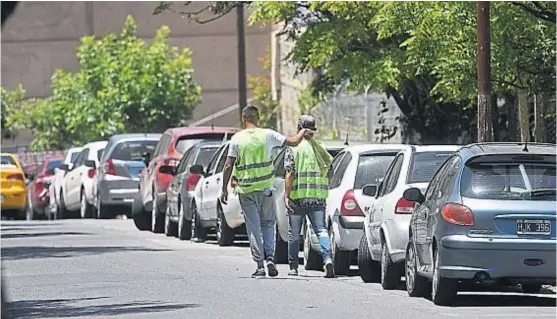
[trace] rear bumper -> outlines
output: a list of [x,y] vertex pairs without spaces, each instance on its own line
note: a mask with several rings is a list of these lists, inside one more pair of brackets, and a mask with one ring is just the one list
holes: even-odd
[[136,195],[139,191],[138,187],[139,183],[138,181],[130,180],[100,180],[98,186],[98,195],[102,205],[106,205],[131,206]]
[[335,233],[335,238],[336,244],[339,249],[343,251],[353,251],[358,249],[359,244],[362,234],[363,234],[364,216],[334,216],[333,219],[333,230]]
[[[440,274],[444,277],[462,279],[472,279],[480,272],[488,274],[490,279],[515,278],[550,284],[555,283],[556,273],[556,240],[511,239],[479,238],[473,238],[463,235],[454,235],[441,238],[440,247]],[[525,260],[540,260],[541,264],[534,266],[526,264]]]
[[12,188],[2,189],[1,192],[2,197],[1,204],[1,210],[25,210],[26,204],[26,192],[25,188],[13,187]]
[[244,217],[240,203],[239,199],[236,195],[229,193],[229,196],[227,205],[222,205],[224,215],[225,215],[226,222],[230,228],[237,228],[241,226],[245,223]]

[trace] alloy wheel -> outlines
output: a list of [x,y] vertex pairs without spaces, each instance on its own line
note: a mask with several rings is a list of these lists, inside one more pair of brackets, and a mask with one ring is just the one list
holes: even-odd
[[413,244],[409,246],[407,257],[406,255],[406,282],[407,290],[410,291],[414,288],[416,273],[416,257]]
[[81,218],[83,218],[83,219],[87,217],[86,214],[86,200],[84,195],[82,195],[81,203],[80,208]]

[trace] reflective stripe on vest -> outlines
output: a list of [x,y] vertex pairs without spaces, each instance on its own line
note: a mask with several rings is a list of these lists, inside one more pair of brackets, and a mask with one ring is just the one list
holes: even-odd
[[304,139],[297,147],[293,148],[295,164],[295,173],[293,185],[290,195],[290,199],[311,198],[326,199],[328,195],[328,178],[322,176],[311,144]]
[[267,143],[268,129],[255,128],[257,129],[247,129],[239,132],[234,135],[233,140],[238,147],[238,157],[235,163],[235,170],[234,174],[237,179],[237,191],[241,194],[250,193],[256,191],[260,191],[272,186],[274,183],[274,175],[272,163],[268,157],[267,152]]

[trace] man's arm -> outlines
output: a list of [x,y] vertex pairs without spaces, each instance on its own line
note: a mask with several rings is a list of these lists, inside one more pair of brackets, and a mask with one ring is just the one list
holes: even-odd
[[306,134],[306,130],[305,129],[301,129],[295,136],[288,136],[284,141],[284,145],[291,146],[295,147],[296,146],[300,144],[303,139],[305,134]]
[[287,171],[285,175],[285,192],[284,194],[285,198],[289,198],[292,189],[293,181],[293,174],[291,171]]
[[223,190],[227,189],[233,170],[236,158],[235,157],[227,156],[223,172],[223,181],[222,188]]
[[286,148],[284,158],[285,180],[285,192],[284,194],[285,198],[289,198],[292,189],[293,181],[294,178],[293,173],[295,169],[295,163],[293,153],[291,149],[290,148]]

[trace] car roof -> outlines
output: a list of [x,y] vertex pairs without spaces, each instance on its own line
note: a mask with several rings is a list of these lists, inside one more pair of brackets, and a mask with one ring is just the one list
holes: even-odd
[[401,144],[373,144],[369,144],[355,145],[346,147],[346,150],[349,151],[356,153],[361,153],[370,151],[391,150],[401,150],[407,147],[409,145]]
[[165,133],[168,133],[176,137],[198,134],[223,133],[221,134],[228,133],[234,133],[240,130],[239,128],[229,127],[199,127],[186,127],[170,128],[165,131]]
[[463,147],[460,145],[409,145],[411,146],[407,146],[411,149],[412,152],[433,152],[437,151],[444,152],[455,152],[461,148]]
[[162,134],[158,133],[127,133],[125,134],[119,134],[113,135],[110,139],[110,141],[116,142],[125,139],[140,139],[153,140],[157,140],[161,138]]
[[82,147],[72,147],[68,149],[67,153],[70,153],[79,152],[84,148]]
[[92,141],[94,142],[90,142],[86,144],[85,144],[83,148],[87,147],[92,148],[99,147],[103,147],[109,142],[105,141]]
[[490,143],[478,143],[466,145],[461,150],[462,154],[469,157],[481,155],[502,154],[533,154],[556,155],[556,144],[542,143],[527,143],[527,151],[524,151],[525,145],[524,143],[512,142],[492,142]]
[[196,144],[199,148],[220,147],[223,143],[220,141],[214,141],[210,140],[212,141],[202,141]]

